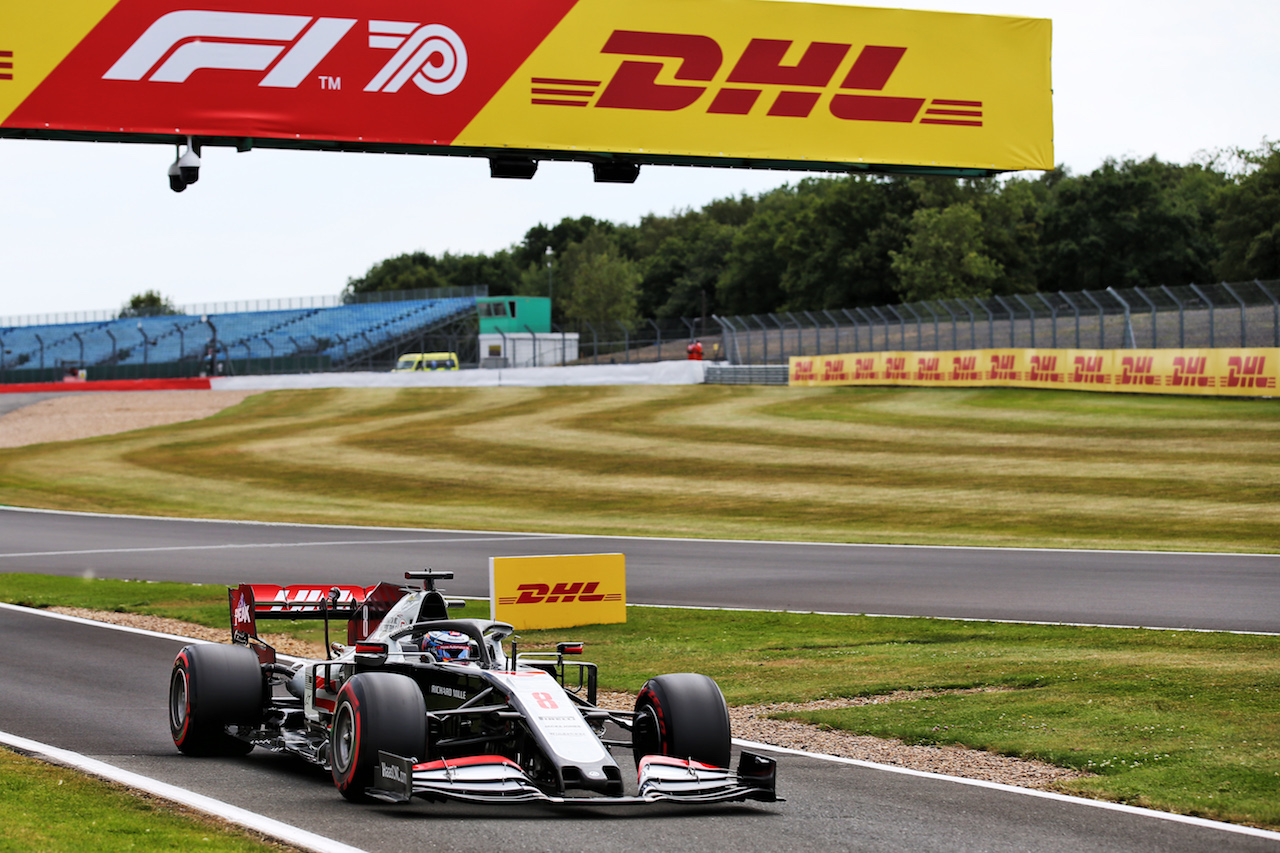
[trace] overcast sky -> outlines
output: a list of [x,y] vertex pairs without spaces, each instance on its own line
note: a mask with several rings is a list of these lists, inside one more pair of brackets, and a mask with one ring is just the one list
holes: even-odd
[[[635,185],[594,185],[588,164],[542,163],[533,181],[491,180],[484,159],[383,155],[205,149],[200,182],[180,195],[168,190],[166,174],[174,149],[161,146],[0,140],[0,317],[121,307],[132,294],[155,288],[178,304],[335,294],[379,260],[409,251],[487,253],[518,242],[530,226],[582,215],[632,224],[648,213],[664,214],[744,192],[752,194],[803,178],[803,173],[645,166]],[[1053,19],[1055,159],[1077,174],[1092,172],[1106,157],[1149,157],[1185,164],[1209,149],[1259,146],[1264,138],[1280,140],[1280,4],[1272,0],[1163,1],[1103,0],[929,0],[878,5]]]

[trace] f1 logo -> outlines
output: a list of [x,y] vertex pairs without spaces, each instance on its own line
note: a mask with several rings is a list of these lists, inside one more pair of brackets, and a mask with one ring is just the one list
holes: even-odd
[[[269,88],[298,88],[357,23],[357,19],[275,14],[180,9],[157,18],[102,77],[107,80],[183,83],[198,69],[269,71],[256,85]],[[375,20],[369,22],[369,48],[395,50],[394,54],[363,91],[397,93],[409,80],[427,94],[444,95],[459,87],[466,74],[468,64],[466,46],[454,30],[441,24]]]
[[261,71],[276,65],[259,83],[261,87],[296,88],[357,22],[353,18],[313,18],[309,16],[191,10],[170,12],[156,20],[102,77],[109,80],[183,83],[195,71],[202,68]]

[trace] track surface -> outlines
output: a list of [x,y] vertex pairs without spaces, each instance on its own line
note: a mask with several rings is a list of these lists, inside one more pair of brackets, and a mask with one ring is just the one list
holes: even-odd
[[1276,851],[1279,841],[1002,791],[792,756],[780,759],[780,791],[787,803],[722,807],[606,808],[567,812],[529,806],[488,808],[449,804],[416,804],[405,807],[353,806],[340,799],[325,773],[297,761],[257,751],[242,759],[190,759],[179,755],[170,743],[165,716],[165,692],[171,661],[181,644],[0,608],[0,666],[7,688],[0,692],[0,729],[67,749],[261,813],[364,849],[395,853],[445,846],[452,851],[571,851],[694,850],[773,851],[798,849],[879,851],[924,850],[973,851],[1041,851],[1163,853],[1214,851]]
[[[607,808],[568,812],[528,806],[497,809],[450,804],[417,804],[403,808],[350,806],[337,795],[325,774],[291,759],[258,752],[244,759],[195,760],[179,756],[170,743],[165,717],[166,679],[179,643],[0,608],[0,730],[83,753],[118,766],[202,793],[365,849],[413,852],[446,839],[452,851],[690,849],[756,851],[791,849],[1007,851],[1125,851],[1280,850],[1275,840],[952,782],[787,755],[780,758],[780,804],[721,807]],[[633,602],[714,605],[1278,631],[1280,617],[1263,603],[1276,600],[1280,558],[870,547],[545,536],[196,522],[0,510],[0,570],[206,582],[361,582],[398,579],[403,571],[430,566],[458,573],[448,590],[461,595],[486,595],[488,556],[621,551],[628,556],[629,598]]]
[[251,581],[278,583],[371,583],[401,579],[404,571],[428,567],[456,572],[447,591],[460,596],[487,596],[490,556],[621,552],[626,554],[629,602],[1224,630],[1280,632],[1280,556],[873,546],[531,535],[454,531],[246,524],[0,510],[0,571],[230,584]]

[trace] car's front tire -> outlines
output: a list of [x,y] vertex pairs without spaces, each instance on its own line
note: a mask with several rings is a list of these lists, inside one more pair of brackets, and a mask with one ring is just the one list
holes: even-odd
[[226,734],[225,727],[229,725],[252,726],[261,721],[266,686],[257,655],[247,647],[207,644],[187,645],[178,654],[171,672],[169,696],[169,719],[172,738],[179,751],[188,755],[244,755],[253,749],[252,744]]
[[343,685],[336,702],[330,736],[330,764],[335,785],[346,799],[357,802],[369,801],[365,791],[373,785],[375,766],[380,750],[420,762],[426,758],[426,708],[420,688],[410,677],[398,673],[374,673],[356,674]]
[[726,702],[715,681],[704,675],[692,673],[677,673],[657,676],[647,681],[637,697],[633,729],[633,752],[637,765],[645,755],[660,755],[692,760],[717,767],[729,767],[731,747],[730,724]]

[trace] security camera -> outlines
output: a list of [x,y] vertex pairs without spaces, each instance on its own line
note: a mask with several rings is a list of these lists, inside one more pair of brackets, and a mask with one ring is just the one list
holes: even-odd
[[186,153],[183,154],[176,164],[179,170],[182,180],[187,184],[192,184],[198,181],[199,176],[200,160],[189,141]]
[[179,193],[185,190],[188,182],[183,179],[178,160],[175,160],[168,169],[169,185],[171,190]]

